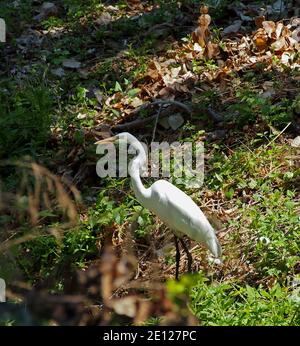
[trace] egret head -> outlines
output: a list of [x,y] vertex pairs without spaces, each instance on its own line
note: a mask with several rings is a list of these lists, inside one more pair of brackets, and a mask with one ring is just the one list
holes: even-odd
[[127,132],[123,132],[121,133],[116,135],[102,140],[96,142],[95,144],[100,144],[113,143],[117,143],[121,145],[133,145],[137,142],[139,142],[136,137]]
[[123,132],[121,133],[116,135],[96,142],[95,144],[99,144],[118,143],[119,146],[125,146],[125,148],[129,147],[128,152],[128,154],[132,154],[135,158],[129,164],[129,173],[134,171],[132,170],[136,169],[138,172],[140,167],[145,166],[147,159],[146,151],[141,142],[135,137],[129,133],[127,132]]
[[[95,144],[99,144],[116,143],[120,146],[123,146],[128,147],[135,150],[138,154],[144,155],[145,154],[145,150],[141,142],[134,136],[127,132],[123,132],[121,133],[116,135],[96,142]],[[129,152],[130,154],[130,149]]]

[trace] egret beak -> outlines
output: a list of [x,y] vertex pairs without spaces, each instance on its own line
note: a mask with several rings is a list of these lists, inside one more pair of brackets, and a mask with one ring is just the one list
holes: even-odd
[[100,144],[113,143],[117,141],[118,140],[118,136],[113,136],[102,140],[100,140],[94,143],[96,145]]

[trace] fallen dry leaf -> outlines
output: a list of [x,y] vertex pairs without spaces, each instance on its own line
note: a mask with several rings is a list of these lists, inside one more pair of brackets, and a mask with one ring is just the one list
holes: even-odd
[[255,24],[258,28],[262,28],[262,24],[265,20],[265,16],[259,16],[255,18]]
[[292,141],[291,144],[292,147],[300,147],[300,136],[295,137]]
[[100,25],[105,25],[109,24],[112,20],[112,16],[107,12],[103,12],[94,22],[95,24]]
[[275,51],[282,51],[287,48],[288,48],[288,44],[285,38],[284,37],[280,37],[280,38],[273,43],[272,42],[271,48]]
[[262,24],[262,26],[266,33],[270,38],[275,38],[273,34],[274,33],[275,33],[276,28],[276,24],[272,21],[263,21]]
[[202,6],[200,10],[201,14],[202,13],[198,19],[198,26],[192,34],[192,38],[194,42],[199,44],[201,47],[205,47],[206,43],[210,37],[209,26],[211,22],[211,18],[209,14],[208,13],[208,7],[206,6]]
[[291,37],[297,42],[299,43],[300,41],[300,27],[296,29],[292,32],[292,33]]
[[216,59],[220,53],[219,45],[215,43],[208,42],[206,48],[207,55],[208,59]]

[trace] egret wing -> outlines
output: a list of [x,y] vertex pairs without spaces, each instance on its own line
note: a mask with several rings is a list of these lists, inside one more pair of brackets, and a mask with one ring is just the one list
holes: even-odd
[[191,239],[204,243],[215,256],[219,257],[221,254],[221,248],[217,239],[213,228],[201,210],[191,198],[175,186],[164,180],[159,180],[150,187],[151,191],[151,204],[147,207],[163,220],[169,227],[177,233],[182,233],[188,235]]

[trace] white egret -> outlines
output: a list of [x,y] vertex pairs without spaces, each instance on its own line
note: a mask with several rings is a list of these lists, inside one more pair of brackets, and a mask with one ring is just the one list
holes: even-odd
[[134,192],[137,199],[141,204],[159,217],[175,234],[176,256],[176,280],[178,278],[180,255],[178,238],[187,254],[188,262],[188,270],[191,271],[192,259],[187,247],[182,238],[183,235],[187,235],[192,239],[201,243],[206,246],[215,257],[219,258],[221,255],[221,247],[218,241],[213,228],[201,210],[191,198],[177,187],[165,180],[159,180],[154,183],[148,188],[144,187],[140,175],[141,168],[146,165],[147,159],[145,150],[139,140],[129,133],[124,132],[115,136],[96,142],[96,144],[118,141],[121,144],[128,144],[136,150],[137,154],[131,161],[129,165],[128,170],[131,179]]

